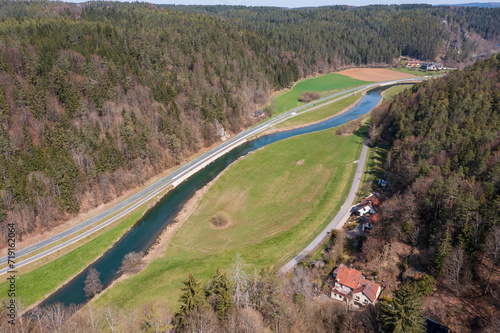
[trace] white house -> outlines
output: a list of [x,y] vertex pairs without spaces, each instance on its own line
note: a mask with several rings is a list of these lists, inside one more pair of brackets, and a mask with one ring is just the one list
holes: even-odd
[[381,202],[377,195],[372,195],[367,198],[366,198],[358,205],[352,210],[353,213],[359,216],[363,216],[367,214],[371,214],[372,215],[376,213],[381,203]]

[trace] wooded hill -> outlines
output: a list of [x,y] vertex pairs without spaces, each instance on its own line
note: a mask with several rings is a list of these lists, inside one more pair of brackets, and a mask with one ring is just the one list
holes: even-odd
[[466,61],[477,45],[466,34],[477,34],[492,42],[498,40],[498,10],[417,6],[341,7],[295,10],[229,7],[182,7],[171,9],[154,5],[95,2],[79,5],[38,1],[34,2],[2,2],[0,7],[0,230],[4,234],[6,223],[16,221],[18,236],[48,228],[73,214],[87,210],[109,200],[206,146],[218,141],[222,130],[234,133],[253,123],[251,112],[266,103],[271,92],[288,86],[299,78],[315,73],[331,71],[344,66],[392,63],[400,54],[432,59],[444,50],[449,61]]
[[[383,139],[388,140],[391,146],[387,159],[389,189],[393,195],[381,206],[382,223],[378,228],[378,235],[388,241],[397,239],[419,248],[419,254],[410,258],[410,266],[417,264],[417,268],[442,277],[447,286],[462,295],[472,298],[485,293],[489,295],[491,279],[500,261],[500,55],[484,60],[461,71],[454,72],[442,78],[418,84],[397,97],[387,110],[381,110],[374,118]],[[487,304],[495,303],[499,309],[498,286]]]

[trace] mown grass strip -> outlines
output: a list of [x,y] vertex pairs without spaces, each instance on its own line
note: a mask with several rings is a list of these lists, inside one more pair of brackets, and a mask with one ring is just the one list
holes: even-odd
[[330,117],[338,113],[351,105],[357,101],[361,97],[362,93],[358,93],[351,96],[345,98],[336,102],[331,103],[315,110],[306,112],[306,113],[298,115],[283,122],[277,125],[276,128],[284,128],[298,126],[322,120]]

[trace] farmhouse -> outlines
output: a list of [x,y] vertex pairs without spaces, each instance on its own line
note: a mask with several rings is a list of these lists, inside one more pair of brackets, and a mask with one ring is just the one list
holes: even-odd
[[331,298],[342,301],[344,301],[352,305],[359,305],[363,306],[376,303],[378,297],[381,291],[381,287],[376,283],[365,279],[361,272],[341,264],[333,272],[333,276],[335,283],[332,289]]
[[417,68],[421,66],[420,61],[407,61],[406,66],[407,67]]
[[443,67],[442,63],[435,63],[431,62],[433,63],[422,63],[422,64],[421,68],[425,70],[439,70],[443,68]]

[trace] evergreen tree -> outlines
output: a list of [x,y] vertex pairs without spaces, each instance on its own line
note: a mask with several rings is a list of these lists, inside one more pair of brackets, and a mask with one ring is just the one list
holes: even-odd
[[452,240],[450,232],[448,228],[447,228],[441,239],[440,245],[439,246],[434,256],[434,267],[438,276],[442,273],[443,264],[446,258],[451,250],[452,246]]
[[205,296],[201,288],[201,283],[197,281],[191,273],[189,273],[188,279],[182,282],[184,285],[181,289],[183,293],[180,297],[181,306],[179,311],[176,315],[180,326],[183,326],[185,317],[189,312],[197,309],[205,304]]
[[381,323],[384,332],[397,333],[416,333],[425,332],[425,320],[422,316],[423,313],[421,300],[418,291],[413,284],[403,284],[396,292],[392,301],[384,301],[381,308]]
[[217,270],[211,281],[210,280],[206,288],[207,297],[213,308],[217,313],[220,319],[225,318],[228,312],[232,309],[234,305],[232,299],[232,291],[229,284],[226,273],[222,274],[217,267]]

